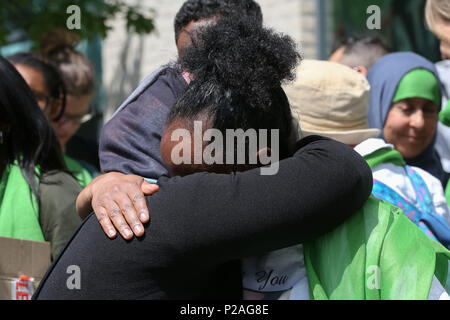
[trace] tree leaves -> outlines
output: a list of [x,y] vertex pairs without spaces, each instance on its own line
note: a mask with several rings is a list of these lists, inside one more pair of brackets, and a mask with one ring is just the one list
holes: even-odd
[[155,30],[154,19],[155,13],[154,9],[144,8],[139,5],[133,5],[127,4],[122,0],[111,0],[107,1],[97,0],[32,0],[16,0],[12,1],[0,1],[0,45],[4,45],[19,38],[30,39],[36,46],[44,34],[55,29],[65,29],[67,20],[72,15],[66,11],[68,7],[75,4],[80,8],[81,27],[70,31],[77,33],[82,39],[92,39],[97,36],[106,37],[108,33],[112,28],[111,24],[114,18],[122,16],[126,18],[126,24],[127,32],[134,32],[138,34],[148,34]]

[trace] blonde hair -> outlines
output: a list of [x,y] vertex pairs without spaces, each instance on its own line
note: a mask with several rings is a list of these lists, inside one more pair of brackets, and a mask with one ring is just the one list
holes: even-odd
[[56,30],[45,35],[41,41],[40,45],[42,54],[49,60],[56,64],[62,75],[66,90],[68,95],[78,96],[89,95],[93,94],[95,87],[95,71],[90,61],[81,53],[75,50],[75,47],[81,39],[76,34],[61,30]]
[[436,21],[439,16],[441,19],[450,20],[450,1],[446,0],[427,0],[425,10],[425,14],[426,22],[431,31],[436,34],[440,38],[449,38],[449,35],[445,35],[438,26]]

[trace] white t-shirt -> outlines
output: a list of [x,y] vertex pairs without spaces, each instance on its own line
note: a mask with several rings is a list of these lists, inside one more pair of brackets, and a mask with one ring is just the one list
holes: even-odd
[[242,260],[244,300],[273,300],[277,299],[284,300],[309,300],[309,293],[308,282],[304,263],[303,246],[299,245],[293,246],[270,252],[262,256],[246,258]]

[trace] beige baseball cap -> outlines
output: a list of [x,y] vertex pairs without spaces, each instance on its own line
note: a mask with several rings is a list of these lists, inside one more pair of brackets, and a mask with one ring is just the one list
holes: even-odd
[[363,75],[348,67],[334,62],[314,60],[304,60],[298,68],[295,82],[284,88],[289,100],[293,117],[300,123],[299,136],[306,136],[315,134],[331,138],[349,145],[355,145],[369,138],[378,137],[381,131],[377,129],[370,129],[368,123],[368,117],[370,85]]

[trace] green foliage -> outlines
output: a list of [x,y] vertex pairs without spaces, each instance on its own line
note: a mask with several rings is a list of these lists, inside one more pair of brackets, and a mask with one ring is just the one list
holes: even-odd
[[37,45],[43,34],[56,29],[66,29],[66,23],[71,14],[67,12],[67,8],[72,5],[78,5],[81,11],[81,29],[69,30],[76,33],[82,38],[90,40],[97,36],[105,37],[112,28],[110,24],[114,17],[122,15],[126,18],[126,26],[128,32],[135,32],[139,34],[151,33],[155,28],[153,18],[155,14],[154,10],[150,9],[145,9],[138,5],[133,5],[127,4],[122,0],[109,0],[107,1],[96,0],[0,0],[0,45],[6,44],[11,35],[18,30],[22,30],[33,43]]
[[[413,51],[424,56],[432,61],[440,61],[439,43],[436,37],[425,27],[424,14],[424,9],[426,0],[360,0],[356,1],[346,0],[334,0],[335,38],[341,38],[345,36],[356,35],[360,36],[377,35],[386,41],[393,51]],[[367,20],[370,15],[366,11],[370,5],[378,5],[381,10],[381,30],[368,30],[366,24]]]

